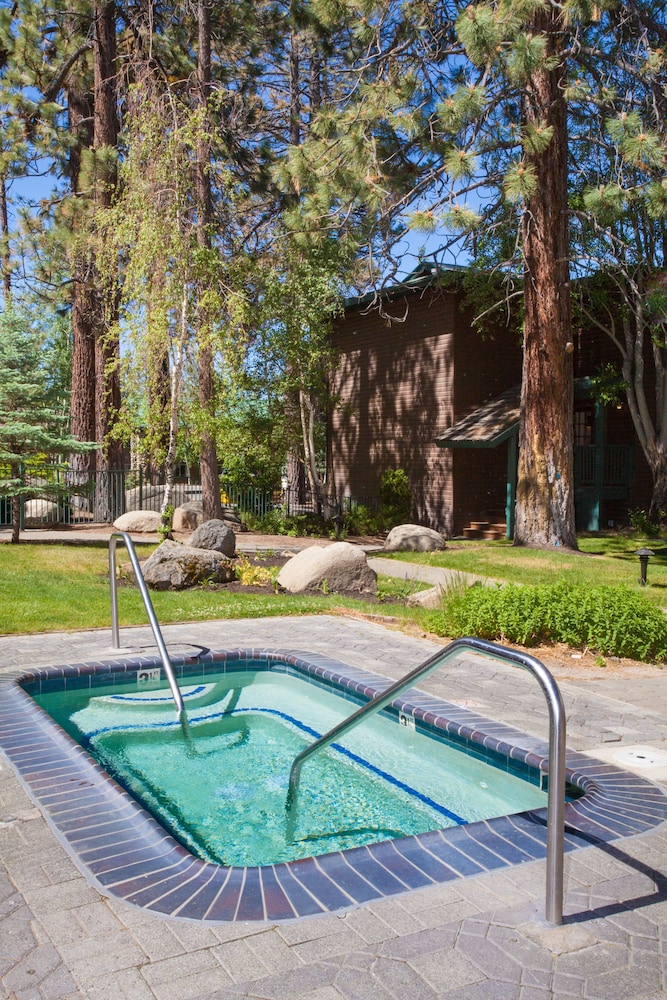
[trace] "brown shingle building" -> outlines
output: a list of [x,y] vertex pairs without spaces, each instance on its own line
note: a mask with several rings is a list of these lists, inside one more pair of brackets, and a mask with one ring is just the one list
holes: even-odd
[[[336,324],[333,338],[340,360],[331,380],[337,402],[329,421],[329,464],[337,495],[366,501],[378,495],[381,474],[387,469],[402,468],[408,474],[414,500],[413,518],[450,536],[460,534],[474,522],[502,524],[512,520],[522,345],[516,329],[500,321],[483,335],[472,323],[473,311],[466,306],[460,271],[441,272],[424,263],[404,282],[385,292],[379,306],[370,296],[349,302],[344,316]],[[627,520],[628,507],[648,505],[650,482],[627,412],[604,409],[592,400],[585,375],[593,374],[594,347],[586,334],[586,349],[575,354],[577,388],[574,418],[577,522],[580,530],[594,530]],[[607,361],[612,348],[599,340],[600,361]],[[579,355],[590,369],[580,372]]]

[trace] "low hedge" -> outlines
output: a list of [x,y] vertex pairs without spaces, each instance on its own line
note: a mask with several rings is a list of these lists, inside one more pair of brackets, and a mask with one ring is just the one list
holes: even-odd
[[520,586],[514,584],[493,588],[478,586],[459,588],[444,597],[442,609],[425,615],[425,626],[436,634],[453,638],[468,635],[526,646],[561,642],[575,648],[584,648],[596,653],[653,662],[664,662],[667,658],[667,616],[647,600],[643,594],[623,586],[578,586],[560,582],[552,585]]

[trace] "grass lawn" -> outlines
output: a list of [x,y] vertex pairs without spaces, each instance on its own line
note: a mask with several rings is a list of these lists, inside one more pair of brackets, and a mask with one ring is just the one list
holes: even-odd
[[[667,542],[660,538],[649,539],[622,535],[583,537],[579,539],[580,553],[563,552],[515,547],[510,542],[452,541],[444,551],[435,553],[392,553],[393,558],[486,576],[505,581],[526,584],[552,584],[560,580],[579,585],[625,585],[642,590],[650,601],[660,606],[667,606]],[[640,565],[635,550],[642,547],[650,548],[655,554],[648,563],[648,587],[639,588]]]
[[[18,545],[0,544],[0,634],[10,634],[107,627],[111,625],[108,573],[108,549],[106,545],[47,545],[22,542]],[[409,617],[409,608],[391,602],[393,597],[403,597],[413,587],[384,576],[379,583],[383,604],[344,599],[337,595],[276,595],[272,593],[227,593],[222,589],[204,587],[185,591],[150,592],[158,621],[162,624],[222,618],[236,618],[325,613],[343,604],[361,611]],[[138,589],[122,585],[118,590],[119,620],[121,625],[147,624],[147,617]],[[145,558],[155,546],[137,544],[138,558]],[[118,565],[127,561],[121,548],[117,554]]]
[[[102,544],[54,545],[22,543],[18,545],[0,544],[0,634],[10,634],[110,627],[110,605],[108,575],[108,547]],[[667,607],[667,544],[661,539],[643,539],[620,536],[580,538],[581,554],[516,548],[506,542],[452,541],[443,553],[396,553],[395,558],[488,576],[500,580],[531,584],[554,583],[562,579],[573,584],[624,584],[641,591],[655,604]],[[420,585],[380,575],[378,582],[382,604],[330,594],[300,595],[225,592],[224,588],[204,587],[185,591],[151,592],[156,615],[162,624],[213,619],[330,613],[341,605],[365,613],[391,615],[420,622],[424,613],[399,602]],[[146,624],[147,617],[137,588],[122,585],[118,592],[120,625]],[[639,559],[633,552],[644,544],[655,552],[648,566],[649,587],[639,588]],[[138,558],[145,558],[155,546],[137,544]],[[120,566],[127,560],[122,548],[117,555]]]

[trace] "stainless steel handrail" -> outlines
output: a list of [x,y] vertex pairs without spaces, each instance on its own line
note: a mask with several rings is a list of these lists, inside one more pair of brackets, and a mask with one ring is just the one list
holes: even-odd
[[143,602],[146,610],[163,666],[179,716],[183,716],[185,712],[184,704],[173,667],[161,632],[131,537],[128,532],[118,531],[111,534],[109,541],[109,566],[111,601],[112,641],[113,648],[120,649],[116,569],[116,545],[119,538],[125,543]]
[[565,782],[565,757],[566,725],[564,705],[556,681],[542,662],[527,654],[475,638],[467,637],[455,640],[429,658],[407,675],[379,694],[298,754],[291,767],[286,805],[287,815],[287,839],[292,840],[296,823],[296,804],[301,767],[310,756],[329,745],[362,722],[388,705],[401,693],[462,652],[472,651],[508,662],[527,670],[537,679],[547,700],[550,718],[548,772],[546,901],[545,910],[546,920],[553,924],[562,924]]

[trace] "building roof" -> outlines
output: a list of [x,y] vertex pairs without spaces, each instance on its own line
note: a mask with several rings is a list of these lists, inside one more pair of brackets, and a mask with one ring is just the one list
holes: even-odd
[[345,309],[361,306],[371,305],[381,299],[391,298],[397,295],[418,292],[434,284],[448,274],[459,274],[468,270],[467,266],[459,265],[439,265],[432,262],[420,260],[414,270],[398,283],[371,291],[363,295],[349,297],[344,300]]
[[465,417],[460,420],[435,439],[437,445],[444,448],[493,448],[507,439],[519,429],[521,388],[517,386],[493,398],[488,400]]

